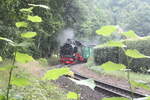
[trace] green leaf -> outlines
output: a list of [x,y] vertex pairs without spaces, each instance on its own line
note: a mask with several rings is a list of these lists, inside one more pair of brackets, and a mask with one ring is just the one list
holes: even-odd
[[146,56],[142,54],[138,51],[135,49],[129,49],[125,51],[125,54],[130,57],[135,58],[150,58],[149,56]]
[[10,45],[15,46],[15,43],[11,40],[7,38],[1,37],[0,36],[0,40],[3,40],[9,43]]
[[36,36],[38,34],[35,32],[25,32],[27,33],[23,33],[22,32],[21,37],[26,38],[31,38]]
[[0,66],[0,71],[4,71],[9,70],[12,68],[16,68],[16,66],[8,65],[7,66],[1,67]]
[[138,34],[137,36],[136,33],[134,31],[130,30],[131,31],[125,32],[122,34],[128,38],[132,39],[139,38]]
[[78,99],[78,94],[74,92],[70,92],[67,94],[67,98],[70,99]]
[[80,81],[70,78],[70,80],[74,81],[75,83],[79,85],[83,85],[87,86],[93,90],[95,90],[93,89],[97,86],[96,85],[93,79],[80,80]]
[[31,84],[29,80],[25,78],[16,78],[16,77],[12,79],[11,84],[18,86],[27,86]]
[[41,17],[37,16],[32,16],[28,15],[27,21],[28,20],[32,22],[42,22],[42,21]]
[[104,98],[101,100],[130,100],[130,99],[122,97],[113,97],[109,98]]
[[106,43],[101,45],[96,46],[95,48],[108,47],[121,47],[122,48],[127,46],[125,45],[120,41],[110,41]]
[[35,60],[31,57],[33,56],[30,56],[27,54],[22,53],[18,52],[17,51],[15,60],[21,63],[26,63],[30,61],[31,61]]
[[100,64],[100,68],[102,68],[106,71],[114,71],[121,70],[126,68],[126,66],[122,64],[117,64],[110,61],[109,61],[105,63],[101,65]]
[[48,6],[44,5],[40,5],[32,4],[28,4],[29,6],[38,7],[45,8],[46,9],[50,9]]
[[31,8],[26,8],[20,9],[20,12],[23,12],[32,13],[32,11],[34,7],[29,7]]
[[16,23],[16,27],[20,28],[21,27],[27,27],[28,25],[29,24],[23,21],[22,22],[18,22]]
[[111,25],[106,26],[100,27],[102,28],[96,31],[96,32],[98,35],[109,36],[118,29],[116,28],[118,27]]
[[0,95],[0,100],[6,100],[6,99],[4,95]]
[[0,62],[3,61],[2,57],[0,55]]
[[150,100],[150,96],[145,99],[146,100]]
[[150,86],[145,83],[133,81],[131,81],[131,85],[134,87],[139,87],[143,88],[147,90],[150,90]]
[[15,46],[20,47],[26,47],[31,45],[31,43],[24,41],[24,42],[17,44],[15,44]]
[[71,72],[69,68],[65,67],[67,68],[58,68],[47,71],[43,78],[45,80],[55,80],[59,78],[59,77],[63,75],[67,75],[71,73],[69,72]]

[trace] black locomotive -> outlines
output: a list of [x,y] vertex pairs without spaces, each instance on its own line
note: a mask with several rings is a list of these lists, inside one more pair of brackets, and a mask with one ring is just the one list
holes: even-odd
[[81,62],[85,62],[87,60],[85,58],[80,55],[82,55],[80,51],[79,53],[79,48],[80,50],[83,46],[80,42],[75,40],[67,39],[66,43],[64,43],[64,45],[60,47],[60,62],[64,64],[73,64]]

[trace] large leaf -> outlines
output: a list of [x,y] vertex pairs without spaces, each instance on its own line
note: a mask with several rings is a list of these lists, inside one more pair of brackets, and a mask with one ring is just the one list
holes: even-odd
[[3,40],[9,42],[13,42],[13,41],[7,38],[0,37],[0,40]]
[[21,27],[27,27],[28,25],[29,24],[23,21],[22,22],[18,22],[16,23],[16,27],[20,28]]
[[26,63],[30,61],[31,61],[35,60],[31,57],[33,56],[30,56],[27,54],[22,53],[18,52],[17,51],[15,60],[21,63]]
[[27,47],[31,45],[31,43],[25,41],[18,44],[15,44],[15,46],[20,47]]
[[6,66],[0,67],[0,71],[4,71],[9,70],[12,68],[16,68],[16,66],[8,65]]
[[109,36],[118,29],[116,28],[118,27],[111,25],[106,26],[100,27],[102,28],[96,31],[96,32],[98,35]]
[[0,95],[0,100],[6,100],[6,99],[4,95]]
[[3,61],[2,57],[0,55],[0,62]]
[[125,32],[122,34],[128,38],[132,39],[137,38],[139,38],[138,34],[137,36],[136,33],[134,31],[130,30],[131,31]]
[[109,61],[105,63],[101,65],[100,64],[100,68],[104,69],[106,71],[114,71],[121,70],[126,68],[126,66],[122,64],[117,64],[110,61]]
[[32,22],[42,22],[42,21],[41,17],[37,16],[32,16],[28,15],[27,21],[28,20]]
[[32,13],[33,7],[29,7],[31,8],[26,8],[20,9],[20,12],[23,12]]
[[140,52],[135,49],[129,49],[125,51],[125,54],[130,57],[135,58],[150,58],[149,56],[145,56],[145,55],[140,53]]
[[0,40],[3,40],[9,43],[10,45],[15,46],[15,43],[11,40],[7,38],[1,37],[0,36]]
[[16,77],[12,79],[11,84],[18,86],[26,86],[31,84],[31,83],[28,79],[24,78],[16,78]]
[[27,33],[23,33],[22,32],[21,37],[26,38],[31,38],[36,36],[38,34],[35,32],[25,32]]
[[108,98],[104,98],[101,100],[130,100],[130,99],[122,97],[112,97]]
[[78,99],[78,94],[74,92],[70,92],[67,94],[67,98],[70,99]]
[[110,41],[106,43],[98,46],[96,46],[96,48],[103,47],[121,47],[122,48],[127,46],[125,45],[120,41]]
[[63,75],[67,75],[71,73],[69,72],[71,72],[69,68],[65,67],[66,68],[58,68],[47,71],[43,78],[45,80],[55,80],[59,78],[59,77]]
[[150,100],[150,96],[145,99],[146,100]]
[[131,85],[134,87],[139,87],[143,88],[147,90],[150,90],[150,86],[145,83],[141,82],[131,81]]
[[74,81],[75,83],[79,85],[83,85],[87,86],[93,90],[95,90],[93,89],[97,86],[96,85],[93,79],[80,80],[80,81],[70,78],[70,80]]
[[40,5],[32,4],[28,4],[29,6],[38,7],[44,8],[47,9],[51,9],[49,7],[45,5],[41,5],[40,3]]

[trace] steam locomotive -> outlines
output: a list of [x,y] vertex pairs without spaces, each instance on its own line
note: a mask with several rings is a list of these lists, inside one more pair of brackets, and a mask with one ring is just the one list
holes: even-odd
[[83,63],[87,62],[87,60],[90,55],[90,48],[83,45],[80,41],[70,39],[66,39],[68,40],[63,44],[64,45],[60,47],[60,62],[63,64],[72,64]]

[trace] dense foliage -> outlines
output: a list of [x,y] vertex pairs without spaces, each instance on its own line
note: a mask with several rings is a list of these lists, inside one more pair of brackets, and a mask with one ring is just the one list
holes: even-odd
[[[28,49],[24,50],[24,52],[27,52],[31,54],[35,57],[37,58],[42,57],[50,57],[54,52],[55,54],[58,49],[57,35],[62,33],[61,32],[60,30],[70,27],[68,28],[73,28],[73,29],[75,33],[75,37],[84,40],[92,40],[93,43],[102,42],[112,39],[113,38],[106,38],[96,35],[95,36],[95,31],[104,25],[119,25],[117,26],[122,28],[121,29],[125,31],[130,29],[135,31],[138,35],[143,36],[148,35],[150,30],[150,25],[148,22],[150,21],[149,17],[150,11],[150,2],[147,0],[136,0],[136,2],[133,0],[122,0],[118,1],[114,0],[106,0],[105,2],[96,0],[40,0],[1,0],[0,3],[1,3],[0,8],[0,36],[2,36],[13,40],[20,41],[18,37],[19,34],[21,30],[16,29],[14,26],[16,21],[20,20],[20,19],[24,20],[24,17],[22,17],[22,13],[18,12],[20,8],[29,8],[28,4],[42,4],[46,5],[50,7],[50,9],[45,11],[44,9],[35,8],[34,11],[33,15],[34,15],[38,14],[41,18],[42,16],[43,21],[42,23],[35,25],[30,24],[33,26],[27,29],[35,30],[39,33],[37,37],[32,40],[32,44],[30,45]],[[0,55],[2,55],[6,57],[10,57],[12,52],[14,52],[12,48],[9,52],[8,48],[10,48],[6,43],[2,42],[1,41],[0,50]],[[114,37],[117,38],[119,37]],[[3,49],[6,48],[8,49]]]
[[91,42],[98,42],[96,41],[106,42],[106,40],[111,39],[113,38],[106,38],[96,35],[95,36],[95,31],[104,25],[118,25],[123,31],[130,30],[134,30],[140,36],[145,36],[149,35],[150,30],[150,25],[148,22],[150,21],[149,17],[150,11],[150,2],[147,0],[118,0],[105,0],[105,3],[104,1],[94,0],[74,0],[71,4],[69,9],[68,9],[66,14],[67,18],[66,19],[69,24],[70,22],[72,26],[75,31],[76,34],[79,38],[87,40],[89,39],[93,41]]
[[[95,54],[95,62],[101,65],[98,66],[101,70],[106,71],[123,71],[127,72],[127,79],[129,84],[130,90],[131,91],[133,92],[135,87],[141,87],[148,90],[150,89],[148,84],[141,82],[136,81],[138,80],[131,80],[130,75],[130,71],[143,71],[147,72],[149,69],[146,65],[146,59],[149,62],[150,57],[148,52],[142,52],[147,50],[147,48],[145,46],[141,52],[138,50],[141,50],[143,46],[142,47],[142,43],[147,43],[148,45],[148,41],[149,37],[141,37],[137,35],[134,31],[131,30],[127,32],[121,32],[121,35],[125,38],[127,39],[123,40],[111,40],[106,42],[106,43],[99,45],[96,46],[94,56]],[[117,29],[118,27],[107,25],[109,26],[104,26],[100,28],[100,29],[95,32],[99,35],[101,35],[107,37],[111,36],[115,31],[117,34]],[[118,100],[126,99],[129,100],[126,98],[115,98],[111,97],[113,98],[106,98],[107,99],[106,100]],[[131,99],[131,100],[135,99],[134,98],[132,94]],[[143,99],[146,100],[148,100],[149,96],[147,99],[147,97]],[[147,54],[148,55],[141,54],[143,53]],[[142,68],[142,64],[145,66],[143,67]],[[141,62],[144,62],[144,65],[143,63]],[[105,98],[103,99],[104,100],[106,99]],[[109,50],[110,52],[107,51]],[[102,60],[101,58],[102,55]],[[99,59],[100,57],[100,61]],[[135,46],[136,45],[138,46]],[[112,52],[113,51],[115,52]],[[116,59],[113,59],[114,58]],[[138,59],[140,60],[137,60]]]
[[[131,39],[139,38],[139,36],[145,36],[149,35],[150,27],[149,19],[150,9],[150,2],[147,0],[122,0],[118,1],[114,0],[105,0],[105,2],[97,0],[1,0],[0,3],[0,41],[0,62],[8,58],[11,58],[12,64],[8,66],[4,66],[0,67],[0,71],[7,71],[8,78],[6,78],[7,84],[6,88],[4,89],[5,93],[0,95],[0,99],[6,98],[8,100],[13,97],[11,94],[14,89],[15,88],[11,88],[15,86],[18,88],[23,86],[27,86],[32,84],[28,78],[22,77],[22,73],[18,75],[14,74],[14,71],[17,67],[15,62],[24,63],[35,60],[33,59],[35,58],[49,57],[58,51],[58,47],[57,36],[61,34],[61,30],[68,28],[73,28],[76,38],[84,40],[89,40],[93,42],[104,42],[107,40],[112,40],[112,38],[119,39],[123,37],[117,37],[119,32],[125,37]],[[130,47],[129,45],[121,41],[110,41],[101,46],[113,47],[117,47],[121,48],[127,57],[128,68],[131,63],[129,61],[135,59],[149,59],[149,55],[146,56],[133,48],[131,50],[130,48],[124,49],[124,46]],[[44,76],[42,80],[54,80],[58,79],[61,75],[73,75],[69,68],[65,67],[47,71]],[[122,64],[118,64],[109,60],[109,61],[101,65],[100,67],[105,70],[112,71],[119,70],[127,68],[127,66]],[[93,80],[92,79],[79,81],[71,80],[79,84],[88,86],[94,90],[95,85]],[[128,72],[128,80],[130,84],[136,87],[146,87],[146,85],[134,81],[130,81]],[[70,91],[67,95],[67,99],[78,99],[79,95]],[[138,35],[135,34],[134,31],[123,32],[127,30],[135,30]],[[113,33],[114,36],[107,37]],[[101,30],[97,30],[100,26]],[[39,6],[43,6],[40,9]],[[96,31],[97,35],[94,35]],[[98,35],[103,35],[99,37]],[[103,56],[109,58],[111,57]],[[109,26],[102,26],[107,25]],[[118,99],[114,98],[116,100]]]
[[[116,63],[120,63],[123,64],[128,65],[127,58],[125,54],[122,49],[121,49],[117,47],[103,47],[99,48],[96,48],[94,51],[94,55],[95,63],[98,65],[102,64],[108,61],[112,61]],[[150,43],[149,45],[149,37],[145,37],[147,38],[132,40],[128,40],[124,41],[124,45],[125,43],[128,47],[125,49],[136,49],[142,53],[148,56],[150,56],[149,47]],[[129,68],[133,71],[136,72],[140,72],[147,73],[147,69],[148,70],[150,69],[149,65],[150,59],[148,58],[144,58],[142,59],[133,59],[132,61],[128,67]]]
[[[0,36],[14,40],[17,42],[21,41],[20,40],[19,37],[20,31],[24,31],[24,29],[22,27],[21,30],[19,30],[14,27],[16,21],[23,20],[25,20],[26,15],[25,17],[21,12],[20,14],[19,9],[23,8],[27,8],[29,7],[28,4],[43,4],[49,6],[50,8],[45,11],[45,9],[34,8],[34,13],[31,15],[35,15],[38,14],[43,20],[43,22],[35,25],[31,24],[32,27],[29,27],[28,30],[35,30],[39,33],[37,37],[32,40],[32,43],[27,50],[24,50],[24,52],[27,52],[31,54],[35,57],[46,57],[51,56],[52,52],[57,48],[57,42],[56,37],[58,32],[64,25],[65,24],[62,17],[64,13],[64,11],[66,4],[69,0],[46,0],[1,0],[0,3],[1,3],[0,10],[1,14],[0,15]],[[6,57],[10,57],[12,52],[13,52],[13,49],[9,50],[7,49],[10,48],[7,44],[8,43],[1,42],[0,49],[1,53],[0,55],[2,55]]]

